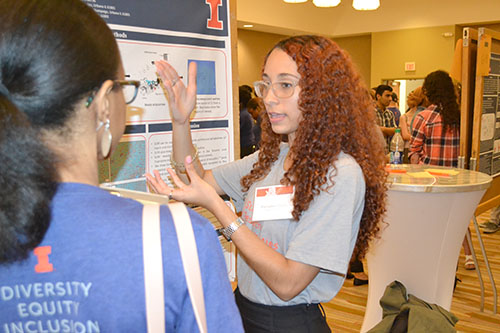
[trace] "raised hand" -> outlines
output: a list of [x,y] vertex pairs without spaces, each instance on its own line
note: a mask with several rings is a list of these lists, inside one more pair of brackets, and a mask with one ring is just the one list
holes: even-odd
[[167,93],[167,97],[172,116],[173,121],[179,124],[183,124],[189,122],[189,118],[196,105],[196,62],[190,62],[188,70],[188,86],[186,87],[175,69],[170,64],[163,60],[155,61],[156,69],[163,83],[165,89]]

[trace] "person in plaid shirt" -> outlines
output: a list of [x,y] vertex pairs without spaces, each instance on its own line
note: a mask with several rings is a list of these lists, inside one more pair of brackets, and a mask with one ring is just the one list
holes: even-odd
[[426,110],[422,111],[415,117],[410,145],[410,161],[414,164],[423,164],[456,167],[458,162],[459,147],[460,135],[459,131],[460,119],[460,110],[457,102],[457,98],[451,77],[445,72],[440,70],[431,73],[425,78],[423,90],[431,104]]
[[388,85],[379,85],[376,89],[375,95],[376,97],[376,116],[377,124],[381,130],[383,134],[386,141],[386,154],[389,148],[391,139],[395,132],[396,126],[395,118],[393,112],[387,108],[392,100],[392,87]]
[[[427,109],[422,111],[415,116],[410,144],[410,160],[412,164],[422,164],[457,167],[458,161],[460,135],[459,131],[460,127],[460,111],[454,86],[451,78],[447,72],[439,70],[429,74],[425,79],[422,89],[431,104]],[[463,246],[465,255],[465,269],[472,270],[475,268],[470,246],[465,235],[463,242]]]

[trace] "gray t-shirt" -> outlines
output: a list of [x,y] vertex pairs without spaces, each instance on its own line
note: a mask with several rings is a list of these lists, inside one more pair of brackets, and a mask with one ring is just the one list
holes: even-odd
[[[333,179],[335,185],[326,192],[322,191],[313,200],[298,222],[291,219],[256,221],[252,220],[255,187],[279,185],[284,173],[284,161],[289,148],[288,144],[282,143],[280,147],[280,155],[265,178],[253,184],[247,193],[241,190],[240,179],[251,171],[253,165],[258,159],[258,152],[239,160],[213,169],[213,174],[217,183],[233,200],[238,211],[242,211],[242,217],[252,231],[269,246],[285,256],[286,258],[320,268],[320,272],[315,278],[299,295],[287,302],[280,299],[247,264],[241,256],[238,257],[238,286],[243,296],[256,303],[279,306],[311,303],[328,302],[335,296],[342,286],[348,265],[357,237],[360,221],[364,207],[365,185],[364,178],[361,168],[351,156],[341,152],[335,164],[337,171]],[[333,174],[331,168],[328,175]],[[326,185],[332,183],[328,180]]]

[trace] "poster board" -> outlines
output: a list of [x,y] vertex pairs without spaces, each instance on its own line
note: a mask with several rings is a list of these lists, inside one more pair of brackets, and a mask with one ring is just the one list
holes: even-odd
[[127,79],[138,80],[141,84],[137,98],[127,109],[125,134],[111,157],[99,165],[99,181],[110,186],[147,192],[145,174],[157,169],[165,180],[169,178],[165,168],[170,167],[170,158],[172,147],[172,120],[166,97],[153,62],[161,59],[166,60],[177,70],[184,84],[188,84],[188,67],[191,62],[197,62],[197,103],[191,119],[192,141],[198,147],[200,161],[208,169],[234,160],[237,134],[234,118],[239,116],[233,100],[235,45],[236,38],[231,33],[236,22],[230,20],[231,13],[230,0],[185,0],[181,1],[167,0],[152,0],[145,2],[130,0],[85,0],[108,24],[116,37]]
[[477,29],[464,28],[464,39],[462,77],[461,118],[461,140],[460,155],[465,159],[465,166],[472,170],[483,172],[494,177],[492,184],[483,197],[476,211],[477,215],[500,204],[500,61],[500,32],[482,28]]
[[[136,100],[127,108],[125,133],[111,157],[99,165],[99,180],[103,188],[112,189],[120,195],[142,201],[165,203],[165,197],[149,194],[144,174],[157,169],[168,183],[166,168],[170,166],[170,156],[172,148],[172,126],[168,103],[155,70],[154,61],[164,59],[173,65],[182,77],[182,81],[187,85],[187,69],[191,61],[197,62],[197,104],[191,120],[192,139],[197,146],[200,160],[207,169],[232,161],[239,155],[239,114],[237,90],[238,84],[236,47],[237,43],[236,0],[150,0],[146,2],[131,0],[83,0],[104,19],[115,35],[120,51],[126,78],[140,81],[141,85]],[[236,251],[234,245],[220,238],[228,270],[228,278],[233,281],[236,275],[235,269]],[[212,214],[202,208],[194,208],[197,212],[208,218],[215,228],[220,226]]]
[[463,33],[461,75],[461,117],[460,140],[459,167],[468,169],[471,153],[472,129],[475,87],[476,61],[478,38],[478,30],[471,28],[464,28]]

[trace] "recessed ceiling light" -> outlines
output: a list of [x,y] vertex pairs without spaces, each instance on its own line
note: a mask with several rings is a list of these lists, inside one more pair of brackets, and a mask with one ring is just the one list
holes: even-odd
[[254,26],[251,24],[244,24],[243,27],[246,28],[251,28]]

